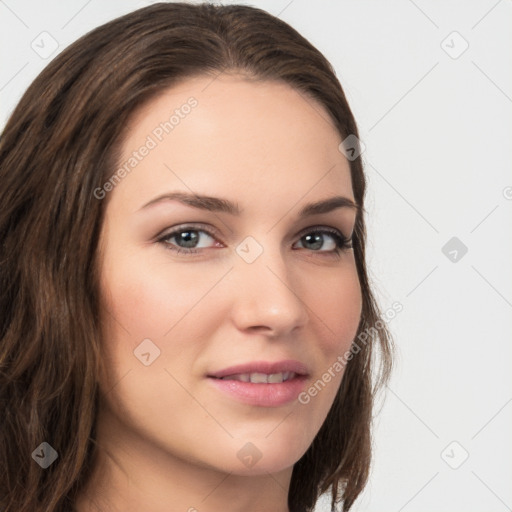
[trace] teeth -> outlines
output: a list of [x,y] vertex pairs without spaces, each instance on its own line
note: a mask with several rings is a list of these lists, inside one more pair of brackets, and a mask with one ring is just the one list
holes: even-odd
[[283,382],[284,378],[283,373],[278,373],[276,374],[272,374],[268,375],[267,380],[268,383],[279,383]]
[[258,383],[281,383],[285,381],[289,380],[295,377],[297,375],[293,372],[289,372],[269,374],[260,373],[254,372],[255,373],[236,374],[222,377],[223,380],[233,380],[245,382]]
[[253,383],[266,383],[268,382],[267,378],[267,374],[261,373],[251,373],[250,376],[250,382]]

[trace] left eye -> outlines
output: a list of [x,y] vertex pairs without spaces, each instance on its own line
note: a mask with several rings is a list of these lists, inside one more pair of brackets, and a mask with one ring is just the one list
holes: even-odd
[[[338,254],[342,250],[347,250],[352,248],[351,240],[342,235],[337,229],[325,228],[309,228],[308,232],[303,232],[298,241],[302,244],[302,248],[310,249],[314,252],[321,252]],[[216,239],[208,230],[185,226],[166,234],[157,241],[163,244],[167,248],[178,253],[197,253],[206,246],[199,246],[198,243],[202,237],[201,233],[214,240]],[[326,237],[331,240],[330,249],[326,250],[319,250],[325,243]],[[311,248],[306,246],[311,244]]]

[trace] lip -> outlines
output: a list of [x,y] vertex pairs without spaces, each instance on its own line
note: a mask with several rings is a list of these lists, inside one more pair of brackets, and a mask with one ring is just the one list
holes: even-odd
[[272,362],[262,361],[256,361],[237,365],[225,368],[219,371],[208,374],[208,377],[220,378],[234,374],[247,373],[264,373],[269,374],[276,373],[293,372],[301,376],[307,376],[309,372],[305,364],[295,360],[283,360],[281,361]]
[[[309,375],[307,367],[302,363],[292,360],[286,360],[275,362],[257,361],[225,368],[207,375],[208,380],[216,389],[237,401],[254,406],[267,407],[279,407],[294,401],[303,390]],[[294,372],[296,377],[281,383],[255,383],[232,380],[222,380],[222,377],[243,373],[264,373],[268,374]]]

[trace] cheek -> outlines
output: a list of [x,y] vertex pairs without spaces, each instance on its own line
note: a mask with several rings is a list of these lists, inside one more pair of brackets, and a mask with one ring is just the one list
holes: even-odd
[[[101,289],[103,302],[102,315],[102,347],[105,364],[102,369],[101,384],[106,395],[113,388],[116,394],[109,394],[109,406],[121,418],[130,418],[132,424],[143,430],[147,427],[145,420],[153,417],[156,429],[166,430],[157,421],[170,424],[175,421],[162,411],[162,400],[166,403],[165,411],[170,411],[174,405],[184,411],[191,407],[190,396],[186,394],[172,376],[188,388],[189,370],[204,349],[214,312],[207,295],[210,290],[225,272],[221,268],[216,271],[198,273],[197,269],[180,269],[179,265],[151,261],[149,257],[138,258],[134,255],[112,252],[104,262]],[[144,356],[147,352],[149,361],[149,365],[144,365]]]
[[315,288],[308,284],[308,300],[311,305],[311,319],[325,334],[321,339],[323,352],[330,359],[334,359],[350,348],[352,342],[357,332],[362,310],[362,294],[355,264],[348,265],[340,271],[338,275],[322,281],[323,286]]
[[[195,269],[187,269],[175,264],[152,263],[147,257],[143,262],[136,258],[118,258],[115,265],[105,265],[102,293],[106,300],[106,308],[111,311],[116,321],[130,333],[134,339],[149,337],[161,339],[191,313],[223,273],[222,271],[200,273]],[[202,315],[206,313],[203,307],[201,311]]]
[[[194,363],[205,349],[215,323],[219,316],[218,311],[209,294],[226,272],[224,267],[200,271],[193,265],[168,264],[156,261],[145,254],[144,258],[112,251],[104,262],[101,289],[103,301],[102,316],[103,352],[108,370],[103,377],[107,387],[111,387],[129,371],[131,379],[141,377],[149,387],[148,375],[155,379],[154,384],[157,388],[162,384],[156,377],[157,372],[162,372],[161,379],[169,381],[168,369],[182,381],[186,381]],[[146,354],[149,350],[152,362],[148,368],[137,358],[139,353]]]
[[362,293],[356,269],[354,264],[353,268],[347,268],[325,286],[322,293],[319,289],[314,297],[310,297],[315,305],[315,323],[317,327],[317,331],[325,334],[317,338],[319,352],[315,375],[311,383],[313,387],[306,390],[311,402],[309,406],[322,411],[319,417],[326,415],[332,404],[344,374],[347,356],[350,352],[360,321],[362,310]]

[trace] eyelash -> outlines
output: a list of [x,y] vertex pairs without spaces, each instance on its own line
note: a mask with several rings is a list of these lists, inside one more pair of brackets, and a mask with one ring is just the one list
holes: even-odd
[[[311,252],[322,254],[325,256],[335,256],[339,257],[341,252],[347,251],[353,247],[352,238],[346,238],[339,230],[331,228],[313,226],[306,231],[302,231],[299,237],[299,241],[306,236],[310,234],[326,234],[332,237],[336,244],[336,248],[329,251],[311,250]],[[215,235],[203,225],[195,225],[193,226],[185,225],[179,227],[157,239],[157,242],[163,244],[165,248],[179,254],[195,254],[201,252],[202,249],[173,247],[168,241],[183,232],[189,231],[206,233],[211,238],[216,239]]]

